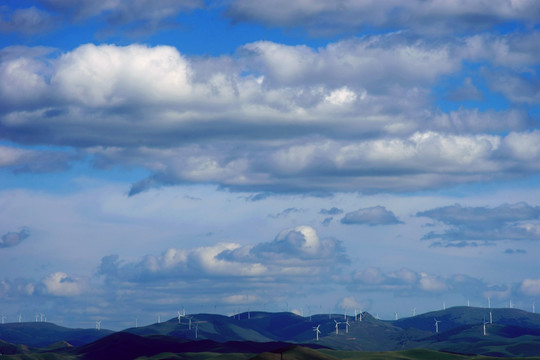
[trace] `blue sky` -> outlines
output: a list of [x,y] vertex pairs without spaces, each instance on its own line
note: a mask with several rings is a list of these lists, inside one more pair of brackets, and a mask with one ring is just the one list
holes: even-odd
[[230,314],[246,310],[293,311],[300,313],[368,311],[383,318],[403,316],[456,305],[497,306],[515,306],[529,311],[540,294],[540,275],[536,257],[540,250],[540,57],[540,8],[535,1],[309,1],[190,1],[176,0],[100,1],[36,0],[2,2],[0,13],[0,311],[8,321],[33,320],[36,313],[45,313],[48,320],[68,326],[91,327],[100,319],[104,328],[119,329],[175,316],[177,310]]

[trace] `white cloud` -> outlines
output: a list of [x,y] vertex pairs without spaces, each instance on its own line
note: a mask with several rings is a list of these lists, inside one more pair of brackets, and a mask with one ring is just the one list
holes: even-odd
[[420,273],[419,285],[420,289],[427,291],[443,291],[447,289],[445,282],[435,276],[426,274],[427,273]]
[[523,293],[528,296],[535,296],[540,295],[540,279],[524,279],[521,284],[519,288],[519,290]]
[[81,295],[85,290],[87,286],[85,280],[81,278],[73,277],[63,272],[56,272],[51,274],[42,280],[42,283],[45,287],[45,293],[55,296],[70,297]]

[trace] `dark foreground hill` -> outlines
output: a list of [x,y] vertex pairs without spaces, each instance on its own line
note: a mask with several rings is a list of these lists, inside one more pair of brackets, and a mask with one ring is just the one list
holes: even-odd
[[0,339],[6,342],[16,344],[23,344],[32,347],[43,347],[63,341],[75,346],[86,344],[111,334],[114,332],[107,330],[85,329],[73,329],[59,326],[52,323],[42,322],[28,322],[24,323],[10,323],[0,325]]

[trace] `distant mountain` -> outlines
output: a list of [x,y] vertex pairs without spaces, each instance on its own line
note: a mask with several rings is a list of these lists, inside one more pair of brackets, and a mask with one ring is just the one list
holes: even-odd
[[0,339],[6,342],[16,344],[24,344],[33,347],[45,347],[57,342],[64,341],[75,346],[86,344],[113,333],[113,331],[107,330],[85,329],[74,329],[62,327],[51,323],[43,322],[24,322],[22,323],[9,323],[0,325]]
[[[195,314],[147,326],[127,329],[116,333],[107,330],[83,329],[69,329],[46,323],[0,324],[0,352],[15,354],[54,354],[56,360],[63,357],[77,359],[99,359],[111,354],[117,359],[143,356],[161,359],[161,353],[197,353],[203,351],[230,354],[236,352],[246,354],[261,354],[262,358],[272,358],[277,353],[271,352],[281,348],[292,351],[291,345],[300,345],[309,348],[325,348],[343,351],[395,351],[415,349],[428,349],[453,353],[498,356],[540,356],[540,315],[516,309],[489,309],[469,307],[456,307],[393,321],[377,320],[368,313],[363,313],[358,318],[337,314],[320,314],[309,317],[303,317],[290,313],[249,312],[230,317],[212,314]],[[300,358],[310,350],[294,349],[296,358]],[[314,330],[317,326],[320,332],[318,341]],[[435,332],[435,319],[437,319],[439,333]],[[15,344],[28,344],[38,350]],[[490,312],[494,324],[490,324]]]
[[403,329],[413,328],[433,332],[435,331],[435,318],[439,321],[439,332],[443,332],[465,325],[476,325],[481,324],[485,321],[490,322],[490,313],[491,311],[493,323],[504,325],[510,325],[528,328],[540,329],[540,314],[535,314],[518,309],[502,308],[494,308],[490,309],[486,308],[468,307],[463,306],[449,308],[445,310],[434,311],[411,317],[400,319],[396,321],[391,321],[392,324]]

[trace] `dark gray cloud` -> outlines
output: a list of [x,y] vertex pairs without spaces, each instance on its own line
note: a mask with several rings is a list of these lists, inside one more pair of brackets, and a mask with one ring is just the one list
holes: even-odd
[[17,32],[25,34],[36,34],[48,31],[56,27],[56,23],[59,19],[47,12],[33,6],[28,8],[16,9],[12,11],[8,8],[4,6],[0,6],[0,33],[5,32]]
[[331,221],[332,223],[333,217],[328,217],[324,219],[321,223],[323,226],[327,226],[330,225]]
[[483,95],[481,91],[474,85],[471,78],[465,78],[463,85],[455,89],[448,94],[448,98],[449,100],[457,102],[470,101],[474,100],[479,101],[483,99]]
[[422,238],[428,240],[439,240],[434,242],[434,246],[476,246],[478,242],[488,242],[506,240],[540,240],[539,224],[540,207],[530,205],[524,202],[513,204],[504,204],[493,208],[485,207],[463,207],[458,204],[434,209],[417,213],[417,216],[430,218],[449,226],[444,232],[431,231]]
[[450,3],[440,0],[426,2],[419,0],[403,1],[365,2],[351,0],[298,2],[265,0],[254,2],[247,0],[234,0],[226,11],[226,15],[236,22],[260,23],[269,26],[306,29],[311,35],[323,35],[355,32],[374,28],[386,30],[408,29],[410,31],[427,35],[485,30],[495,25],[515,20],[522,20],[530,24],[536,23],[540,16],[540,12],[534,2],[527,2],[518,7],[505,0],[497,0],[489,2],[460,2]]
[[526,254],[527,252],[526,250],[522,249],[512,249],[508,248],[503,252],[506,254]]
[[335,207],[333,207],[329,209],[322,209],[318,212],[321,214],[326,215],[338,215],[343,213],[343,210]]
[[303,212],[303,209],[300,209],[293,207],[285,209],[281,212],[274,214],[267,215],[270,217],[275,219],[280,218],[286,217],[290,215],[291,214],[299,213]]
[[18,245],[24,240],[29,237],[30,233],[28,229],[24,228],[18,232],[9,232],[3,235],[0,239],[0,248],[6,248],[13,247]]
[[72,151],[32,150],[24,149],[16,147],[0,146],[0,169],[6,169],[15,173],[45,173],[63,171],[67,170],[72,162],[80,159],[82,157]]
[[120,34],[134,37],[151,35],[160,30],[179,28],[180,24],[176,18],[182,12],[204,7],[204,0],[149,0],[133,1],[121,0],[117,1],[95,0],[66,1],[62,0],[37,0],[33,3],[37,5],[25,8],[11,8],[7,6],[0,6],[0,32],[15,32],[27,35],[32,35],[54,31],[70,25],[84,23],[90,19],[102,24],[101,30],[94,35],[101,38]]
[[367,225],[371,226],[382,225],[389,225],[398,224],[402,223],[393,213],[382,206],[376,206],[374,207],[364,208],[348,213],[341,219],[341,223],[349,225]]

